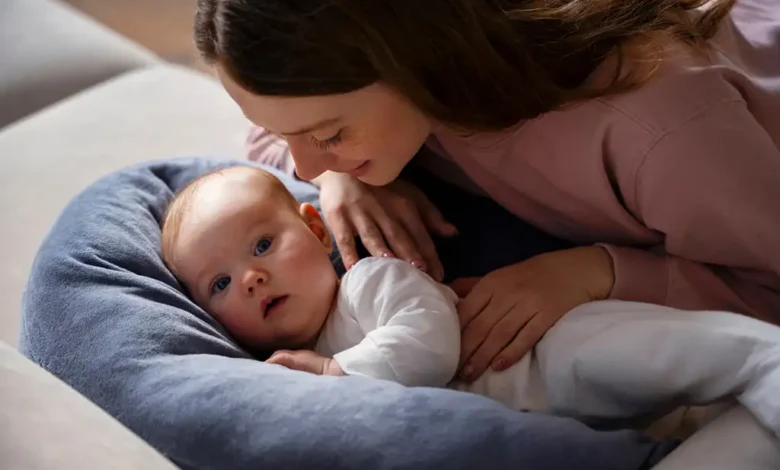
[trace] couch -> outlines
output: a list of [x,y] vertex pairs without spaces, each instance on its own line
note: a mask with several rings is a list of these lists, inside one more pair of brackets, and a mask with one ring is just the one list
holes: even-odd
[[[169,64],[69,7],[54,0],[3,0],[0,4],[0,230],[0,259],[4,268],[0,274],[0,451],[6,468],[129,468],[164,469],[175,467],[111,417],[15,351],[21,295],[36,249],[60,211],[77,192],[95,179],[121,167],[148,160],[195,155],[241,158],[248,123],[213,77]],[[667,470],[737,468],[752,470],[779,468],[780,452],[776,440],[767,435],[742,408],[734,407],[696,433],[658,467]]]

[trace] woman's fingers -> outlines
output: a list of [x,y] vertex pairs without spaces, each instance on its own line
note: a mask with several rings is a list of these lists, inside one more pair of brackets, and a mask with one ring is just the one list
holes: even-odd
[[[420,191],[413,187],[400,184],[392,187],[372,188],[350,179],[341,181],[341,185],[322,185],[321,200],[327,221],[347,269],[359,261],[354,237],[359,236],[367,251],[373,256],[393,256],[404,260],[425,271],[438,281],[443,279],[443,269],[426,223],[444,233],[454,233],[454,227],[446,223],[439,212]],[[423,220],[421,210],[429,222]]]
[[435,246],[431,237],[421,218],[419,213],[415,207],[412,206],[400,215],[401,220],[418,248],[419,252],[422,256],[424,265],[420,268],[425,270],[431,277],[440,282],[443,278],[443,268],[437,254]]
[[490,278],[480,278],[471,288],[467,296],[459,302],[457,308],[461,330],[464,330],[488,305],[492,297],[492,290],[489,285]]
[[528,319],[522,312],[516,311],[517,305],[493,325],[485,339],[467,361],[463,369],[461,378],[465,381],[473,381],[480,377],[489,367],[495,369],[498,364],[502,370],[518,361],[521,356],[509,362],[508,356],[502,355],[502,351],[517,337],[527,323]]
[[552,325],[547,323],[550,321],[543,315],[534,315],[520,330],[508,345],[501,350],[492,362],[491,367],[493,370],[500,371],[516,363],[532,349],[537,344]]
[[476,277],[465,277],[463,278],[458,278],[451,282],[448,286],[457,294],[459,298],[463,299],[467,297],[471,292],[474,287],[479,281],[482,278]]
[[375,218],[387,217],[383,212],[381,208],[378,204],[373,211],[374,217],[369,216],[369,211],[354,211],[352,217],[352,223],[355,227],[363,245],[370,254],[375,257],[390,256],[394,256],[393,252],[388,248],[381,230],[375,221]]
[[474,354],[482,345],[487,338],[493,327],[497,323],[505,316],[507,309],[501,308],[502,306],[488,301],[477,313],[472,320],[462,329],[461,344],[461,352],[459,366],[463,375],[468,375],[464,369]]
[[380,228],[387,243],[396,257],[411,263],[417,267],[424,268],[424,261],[423,257],[418,250],[416,245],[404,226],[396,220],[388,216],[375,219]]
[[359,259],[357,253],[355,242],[355,235],[350,224],[347,220],[343,210],[332,211],[325,219],[332,232],[345,268],[348,269],[356,263]]

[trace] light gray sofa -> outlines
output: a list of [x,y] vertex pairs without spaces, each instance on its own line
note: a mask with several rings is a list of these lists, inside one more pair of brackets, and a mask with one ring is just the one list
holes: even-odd
[[[21,293],[36,250],[60,210],[76,193],[98,177],[122,167],[147,160],[193,155],[241,158],[248,123],[213,78],[161,62],[157,57],[55,0],[1,0],[0,5],[0,221],[0,344],[0,377],[0,454],[5,469],[38,469],[65,468],[170,469],[172,465],[111,418],[68,387],[21,356],[11,346],[16,344]],[[719,469],[767,470],[780,467],[780,450],[775,439],[762,430],[742,408],[736,407],[697,433],[659,466],[662,470]]]

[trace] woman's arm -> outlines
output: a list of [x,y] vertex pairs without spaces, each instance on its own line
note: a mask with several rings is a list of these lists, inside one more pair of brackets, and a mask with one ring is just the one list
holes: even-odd
[[646,157],[637,175],[633,194],[627,194],[627,204],[648,227],[665,234],[664,250],[652,251],[606,245],[613,259],[616,276],[611,298],[649,302],[687,309],[717,309],[739,312],[776,323],[780,322],[780,152],[778,145],[756,121],[743,102],[725,102],[716,104],[681,127],[662,137]]

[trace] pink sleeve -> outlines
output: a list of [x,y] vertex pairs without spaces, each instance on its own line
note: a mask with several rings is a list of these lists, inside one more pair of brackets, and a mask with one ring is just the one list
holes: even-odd
[[264,164],[280,170],[292,176],[295,176],[295,169],[293,161],[286,142],[281,138],[263,128],[254,125],[250,130],[246,143],[249,160]]
[[725,102],[715,104],[681,127],[662,137],[646,157],[636,176],[634,194],[626,194],[626,203],[648,227],[665,234],[665,246],[648,250],[611,246],[606,246],[614,261],[616,281],[612,294],[614,298],[655,303],[688,309],[715,309],[735,311],[780,324],[780,150],[750,113],[743,102]]

